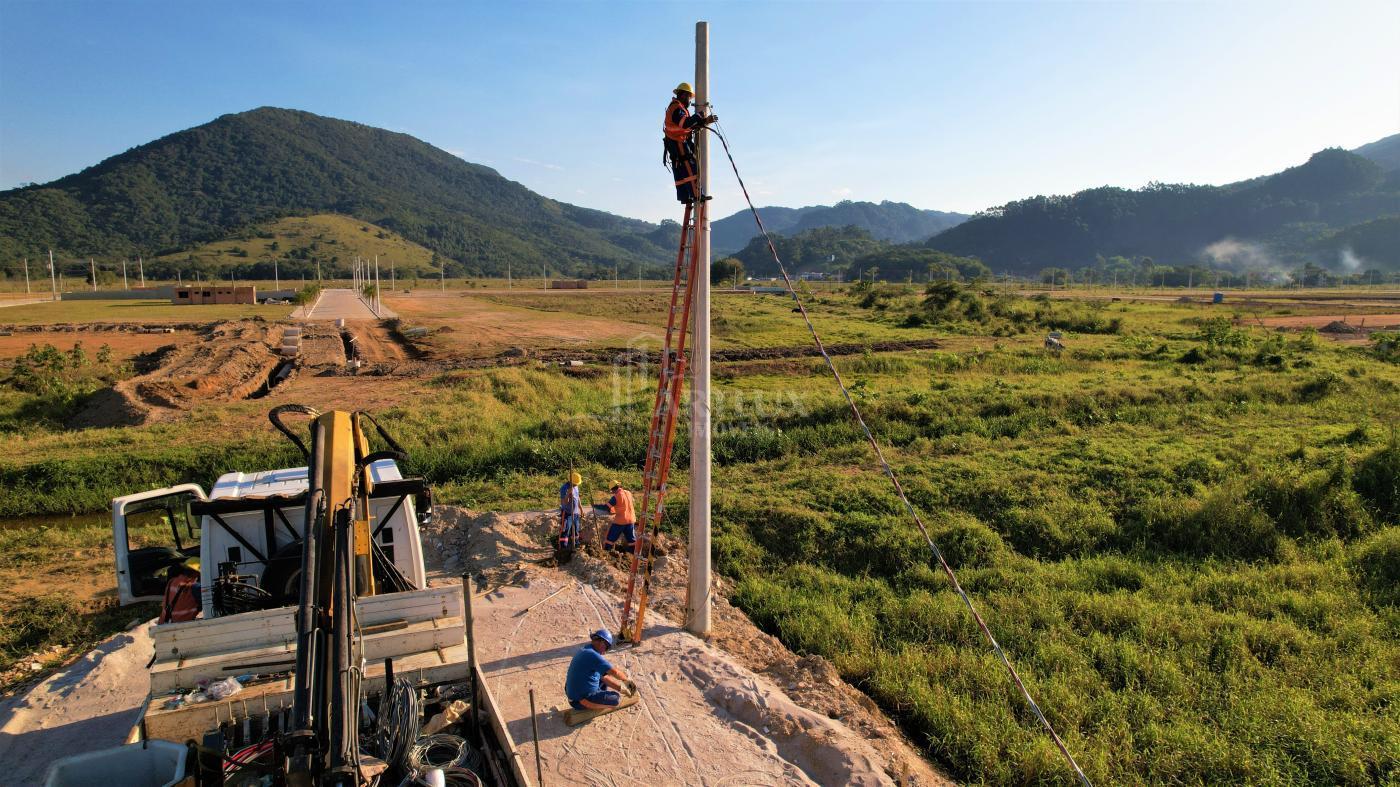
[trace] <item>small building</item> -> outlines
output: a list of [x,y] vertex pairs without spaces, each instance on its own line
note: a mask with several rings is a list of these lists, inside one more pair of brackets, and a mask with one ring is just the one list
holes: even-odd
[[549,289],[587,289],[588,285],[588,280],[578,279],[572,280],[551,280],[549,283]]
[[195,305],[210,304],[255,304],[257,300],[256,287],[252,285],[222,286],[203,285],[177,287],[172,290],[171,303],[178,305],[191,304]]

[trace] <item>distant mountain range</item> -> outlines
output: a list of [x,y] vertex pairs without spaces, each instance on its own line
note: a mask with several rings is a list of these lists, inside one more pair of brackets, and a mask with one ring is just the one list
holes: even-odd
[[[1143,189],[1094,188],[1066,196],[1037,196],[985,211],[925,242],[927,247],[959,255],[977,257],[997,272],[1030,274],[1051,266],[1078,268],[1095,264],[1098,257],[1151,258],[1162,264],[1208,263],[1227,266],[1286,268],[1312,262],[1343,270],[1369,265],[1400,270],[1400,250],[1379,243],[1391,217],[1400,217],[1400,137],[1400,133],[1351,151],[1334,148],[1317,152],[1305,163],[1275,174],[1223,186],[1153,184]],[[1358,232],[1369,242],[1370,259],[1345,246],[1345,237]],[[1367,231],[1352,227],[1379,220],[1381,224]]]
[[[839,228],[853,226],[864,230],[878,240],[902,243],[924,240],[969,218],[966,214],[919,209],[905,203],[885,201],[879,203],[843,201],[831,206],[811,206],[799,208],[765,207],[757,209],[764,223],[770,232],[791,236],[808,230],[826,227]],[[751,213],[746,208],[730,216],[712,222],[712,247],[718,255],[739,251],[758,233]]]
[[[405,134],[294,110],[263,108],[222,117],[137,147],[60,180],[0,192],[0,266],[53,249],[59,256],[144,256],[182,259],[207,244],[254,237],[277,219],[337,214],[367,223],[437,254],[451,275],[503,275],[507,266],[577,276],[609,276],[615,265],[650,268],[658,276],[670,268],[678,226],[674,221],[655,224],[559,202]],[[1163,264],[1203,263],[1284,267],[1314,261],[1342,268],[1373,265],[1400,270],[1400,139],[1400,133],[1350,151],[1330,148],[1283,172],[1225,186],[1155,185],[1135,190],[1103,186],[1067,196],[1035,196],[969,216],[890,202],[841,202],[837,205],[759,209],[771,232],[808,238],[803,254],[829,267],[870,244],[910,244],[981,261],[997,272],[1032,274],[1043,268],[1092,266],[1100,256],[1149,257]],[[739,253],[755,235],[751,215],[745,210],[712,223],[715,253]],[[251,252],[204,255],[217,266]],[[311,248],[312,237],[304,242],[305,258],[336,253]]]
[[291,215],[339,213],[386,228],[455,262],[448,273],[503,274],[507,264],[579,275],[611,270],[614,263],[660,265],[674,252],[672,229],[548,199],[482,165],[472,164],[408,135],[289,109],[263,108],[230,115],[126,151],[85,170],[44,185],[29,186],[0,193],[0,258],[36,257],[50,247],[64,256],[160,254],[222,239],[242,228]]

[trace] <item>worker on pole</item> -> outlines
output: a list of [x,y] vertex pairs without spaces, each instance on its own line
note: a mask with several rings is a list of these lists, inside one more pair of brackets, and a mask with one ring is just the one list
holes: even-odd
[[687,204],[694,203],[699,195],[698,180],[698,165],[695,153],[695,135],[698,129],[716,121],[718,116],[705,114],[705,107],[698,107],[694,115],[689,112],[694,93],[689,83],[682,82],[674,90],[674,96],[666,110],[663,122],[664,144],[663,164],[669,163],[674,176],[678,201]]
[[612,497],[608,500],[607,507],[612,517],[610,527],[603,546],[604,551],[611,551],[620,537],[625,539],[622,547],[632,550],[636,541],[636,512],[632,493],[624,488],[620,481],[614,480],[611,484]]

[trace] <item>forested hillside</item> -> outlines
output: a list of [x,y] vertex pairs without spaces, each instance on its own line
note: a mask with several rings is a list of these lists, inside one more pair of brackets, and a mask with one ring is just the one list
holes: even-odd
[[[1313,263],[1343,270],[1348,264],[1335,253],[1325,253],[1327,236],[1352,225],[1400,214],[1400,170],[1387,170],[1381,163],[1342,149],[1328,149],[1315,154],[1305,163],[1276,174],[1225,186],[1155,184],[1136,190],[1102,186],[1067,196],[1035,196],[989,210],[928,240],[929,247],[961,255],[979,257],[995,271],[1030,274],[1051,266],[1076,267],[1092,265],[1101,257],[1149,258],[1173,265],[1196,262],[1287,268]],[[1254,243],[1247,258],[1216,245],[1222,241]],[[1390,149],[1376,142],[1381,162]]]
[[133,149],[52,183],[0,193],[0,258],[37,257],[50,247],[61,255],[157,255],[220,239],[243,227],[291,215],[339,213],[384,227],[447,258],[451,275],[503,273],[507,263],[579,274],[612,269],[613,263],[663,265],[673,245],[654,242],[668,233],[652,224],[549,200],[483,166],[467,162],[408,135],[294,110],[263,108],[220,118]]
[[[837,228],[854,226],[864,230],[876,239],[900,243],[924,240],[967,219],[965,214],[919,209],[905,203],[883,201],[879,203],[843,201],[831,206],[811,206],[799,208],[773,207],[759,208],[759,212],[768,230],[790,236],[812,229],[827,227]],[[741,249],[758,234],[751,213],[746,209],[712,223],[712,246],[717,253],[729,253]]]

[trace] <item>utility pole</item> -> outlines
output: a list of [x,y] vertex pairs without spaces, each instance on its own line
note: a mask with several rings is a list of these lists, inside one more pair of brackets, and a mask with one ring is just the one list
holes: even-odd
[[379,266],[378,255],[374,256],[374,267],[373,271],[374,279],[374,309],[376,317],[380,317],[381,304]]
[[144,270],[143,257],[138,254],[138,267],[140,282],[140,286],[144,289],[146,285],[144,277]]
[[125,257],[122,263],[123,285],[124,290],[129,290],[127,274],[127,265],[128,261]]
[[[700,218],[696,226],[698,263],[696,281],[687,283],[695,292],[692,362],[690,461],[689,538],[690,565],[687,620],[687,630],[701,637],[707,637],[711,630],[711,455],[710,342],[710,254],[711,239],[708,215],[709,203],[699,202]],[[696,25],[696,54],[695,97],[697,113],[709,115],[708,67],[709,63],[708,23],[700,20]],[[697,139],[698,186],[702,201],[710,196],[708,135],[699,132]]]
[[48,249],[49,259],[49,266],[51,275],[52,293],[52,300],[59,301],[59,293],[56,276],[56,271],[52,249]]
[[512,277],[511,272],[511,267],[508,259],[507,266],[507,281],[508,289],[513,289]]
[[322,282],[322,278],[321,263],[319,258],[316,263],[316,277],[318,286],[320,286]]
[[391,271],[391,291],[396,290],[396,270],[395,261],[391,259],[390,263]]
[[27,258],[24,258],[24,271],[26,290],[26,294],[31,294],[30,285],[29,273],[28,269]]
[[440,264],[440,290],[445,293],[445,260],[442,260]]
[[95,263],[94,259],[90,257],[90,273],[92,281],[92,291],[96,293],[97,287],[95,272]]
[[274,289],[280,289],[280,274],[278,260],[274,257]]

